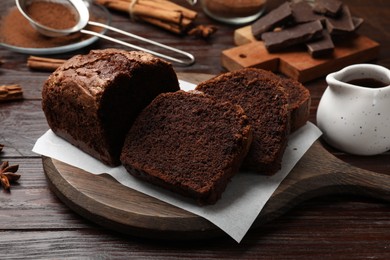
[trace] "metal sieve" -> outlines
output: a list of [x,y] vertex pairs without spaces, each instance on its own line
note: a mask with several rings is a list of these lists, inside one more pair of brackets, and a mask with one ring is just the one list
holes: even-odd
[[[89,3],[81,0],[61,0],[51,1],[67,5],[73,9],[77,15],[77,24],[71,28],[63,29],[54,29],[41,24],[30,17],[27,12],[27,6],[36,0],[15,0],[17,7],[22,14],[37,31],[42,34],[49,37],[58,37],[67,35],[73,33],[78,32],[99,37],[122,45],[133,49],[140,50],[176,63],[184,65],[191,65],[196,61],[193,55],[187,52],[178,49],[152,40],[127,32],[114,27],[97,22],[89,21],[89,12],[88,7]],[[139,46],[101,34],[100,33],[83,29],[88,25],[95,26],[107,29],[134,39],[168,50],[186,57],[186,60],[180,59]],[[50,0],[37,0],[40,1],[48,1]]]

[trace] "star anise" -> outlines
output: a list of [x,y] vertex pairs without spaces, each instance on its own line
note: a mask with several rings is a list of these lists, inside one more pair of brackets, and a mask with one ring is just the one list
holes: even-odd
[[187,34],[190,35],[195,36],[206,39],[210,37],[212,35],[217,31],[217,27],[212,25],[199,25],[189,30]]
[[16,173],[19,167],[19,165],[9,165],[8,161],[4,161],[0,166],[0,180],[1,184],[5,190],[9,191],[10,189],[10,183],[14,183],[15,182],[19,179],[21,175],[17,174]]

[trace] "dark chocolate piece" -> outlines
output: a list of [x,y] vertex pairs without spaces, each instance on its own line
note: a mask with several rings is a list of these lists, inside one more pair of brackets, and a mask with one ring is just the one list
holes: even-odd
[[310,55],[314,58],[317,58],[329,55],[333,52],[334,48],[334,44],[329,33],[328,34],[327,30],[323,30],[322,33],[323,37],[322,38],[306,44],[307,47]]
[[349,32],[343,32],[333,33],[331,36],[333,41],[337,44],[337,42],[344,41],[348,41],[354,37],[355,33],[363,23],[365,19],[357,17],[352,17],[352,19],[354,26],[354,30]]
[[304,23],[319,20],[324,21],[325,19],[324,15],[316,14],[313,10],[313,9],[307,2],[303,1],[291,4],[292,14],[293,12],[293,18],[295,23]]
[[263,33],[271,30],[275,27],[282,25],[291,20],[292,20],[292,11],[288,2],[286,2],[264,16],[262,17],[252,24],[251,29],[253,35],[256,39],[260,40]]
[[343,5],[342,8],[341,12],[339,17],[335,18],[331,17],[327,17],[326,21],[326,25],[328,30],[331,35],[336,35],[353,32],[355,28],[355,26],[352,19],[349,8],[345,5]]
[[314,12],[328,16],[336,17],[340,13],[342,5],[342,2],[341,2],[337,0],[318,0],[314,2],[313,10]]
[[273,52],[278,51],[286,47],[316,39],[321,37],[323,28],[321,22],[317,20],[317,21],[301,24],[281,31],[275,32],[267,32],[262,34],[262,39],[266,47],[269,52]]
[[352,19],[354,26],[354,31],[355,31],[364,23],[364,19],[359,17],[352,17]]

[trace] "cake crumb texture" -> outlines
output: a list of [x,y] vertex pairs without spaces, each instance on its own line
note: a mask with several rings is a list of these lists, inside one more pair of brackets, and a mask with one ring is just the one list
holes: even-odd
[[219,102],[201,93],[179,91],[174,93],[160,94],[138,117],[127,136],[121,156],[121,160],[126,169],[133,175],[170,190],[195,199],[201,204],[213,204],[218,200],[232,176],[238,172],[241,163],[248,151],[252,138],[252,132],[246,116],[241,107],[233,105],[229,102]]
[[241,106],[247,115],[253,128],[253,141],[249,152],[243,163],[242,168],[246,170],[253,170],[262,174],[271,175],[281,168],[281,161],[285,149],[290,128],[290,124],[289,103],[288,96],[281,83],[279,78],[273,73],[263,70],[252,68],[247,68],[222,74],[199,84],[195,89],[205,93],[217,99],[228,101]]

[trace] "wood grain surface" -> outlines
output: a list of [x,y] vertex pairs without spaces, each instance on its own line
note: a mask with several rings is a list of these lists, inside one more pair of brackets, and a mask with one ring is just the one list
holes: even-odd
[[[24,101],[0,103],[0,143],[6,145],[0,155],[0,161],[7,160],[12,164],[20,164],[19,172],[22,176],[19,182],[11,187],[11,193],[0,191],[0,259],[170,259],[292,259],[307,260],[318,259],[323,260],[346,259],[390,259],[390,204],[385,201],[360,195],[345,195],[341,194],[318,197],[301,202],[284,214],[250,231],[239,244],[228,237],[222,236],[217,238],[187,241],[166,241],[141,238],[116,232],[100,226],[76,213],[66,205],[51,191],[43,169],[42,158],[31,151],[36,139],[48,130],[48,126],[41,109],[41,86],[50,73],[29,70],[26,65],[27,55],[12,52],[0,47],[0,84],[20,84],[24,91]],[[112,25],[131,32],[193,53],[197,60],[193,66],[187,67],[174,66],[177,72],[217,74],[226,71],[221,65],[221,51],[234,47],[234,31],[242,26],[237,27],[218,23],[205,16],[198,5],[193,9],[199,11],[198,24],[212,24],[218,27],[216,35],[208,40],[173,35],[149,25],[130,21],[128,15],[112,12]],[[343,0],[350,8],[352,14],[364,18],[365,22],[358,32],[381,44],[380,53],[374,63],[390,68],[390,19],[385,18],[389,16],[390,0]],[[352,166],[390,176],[390,152],[368,157],[350,155],[334,149],[322,142],[323,147],[335,157]],[[309,88],[312,98],[311,114],[310,121],[314,123],[317,106],[327,83],[322,77],[304,84]],[[49,56],[55,58],[67,58],[90,50],[120,46],[103,41],[99,41],[92,45],[79,51]],[[185,5],[183,0],[174,1]],[[114,34],[109,35],[123,39],[118,35]]]

